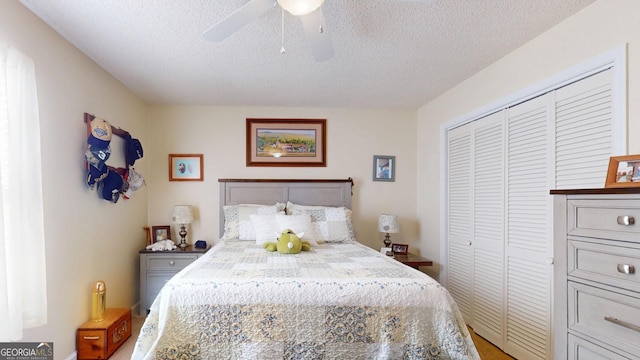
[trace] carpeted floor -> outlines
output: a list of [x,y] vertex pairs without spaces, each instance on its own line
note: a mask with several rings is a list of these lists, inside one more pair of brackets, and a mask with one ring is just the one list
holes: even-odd
[[145,319],[144,317],[134,315],[132,318],[132,332],[131,336],[108,360],[130,360],[134,349],[135,343]]
[[[506,354],[483,338],[475,334],[471,328],[469,328],[473,340],[482,360],[513,360],[514,358]],[[138,334],[145,318],[138,316],[133,316],[132,321],[132,335],[112,356],[109,360],[130,360]]]

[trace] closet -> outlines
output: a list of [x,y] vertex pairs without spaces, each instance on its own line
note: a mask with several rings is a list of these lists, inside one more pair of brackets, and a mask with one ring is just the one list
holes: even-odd
[[505,108],[447,131],[446,136],[446,184],[447,286],[468,323],[478,334],[518,359],[552,359],[552,278],[553,274],[552,205],[549,189],[603,187],[609,158],[612,153],[614,119],[613,112],[612,69],[608,69]]

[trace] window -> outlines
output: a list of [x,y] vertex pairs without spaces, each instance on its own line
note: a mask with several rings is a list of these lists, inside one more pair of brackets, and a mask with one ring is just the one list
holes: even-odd
[[18,50],[0,44],[0,324],[0,342],[21,340],[24,329],[46,324],[47,318],[46,277],[40,144],[40,133],[35,71],[33,61]]

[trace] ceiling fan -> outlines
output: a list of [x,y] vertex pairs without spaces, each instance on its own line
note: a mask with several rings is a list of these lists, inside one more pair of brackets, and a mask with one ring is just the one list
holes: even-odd
[[[321,62],[332,57],[334,52],[331,39],[326,31],[322,9],[323,0],[250,0],[244,5],[210,28],[203,33],[203,37],[208,40],[214,42],[218,42],[222,41],[241,28],[245,25],[255,20],[277,5],[291,14],[300,18],[303,25],[304,31],[311,48],[314,57],[316,61]],[[435,2],[437,0],[394,0],[397,1],[409,1],[427,4]],[[281,51],[284,53],[284,46]]]

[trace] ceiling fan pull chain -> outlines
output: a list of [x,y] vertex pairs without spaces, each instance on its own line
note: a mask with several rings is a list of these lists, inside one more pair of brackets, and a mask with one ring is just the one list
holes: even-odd
[[281,54],[285,54],[286,52],[284,45],[284,16],[285,16],[283,7],[282,9],[281,7],[281,47],[280,52]]
[[324,31],[323,26],[322,27],[323,22],[323,18],[324,16],[322,12],[320,18],[319,32],[321,35]]

